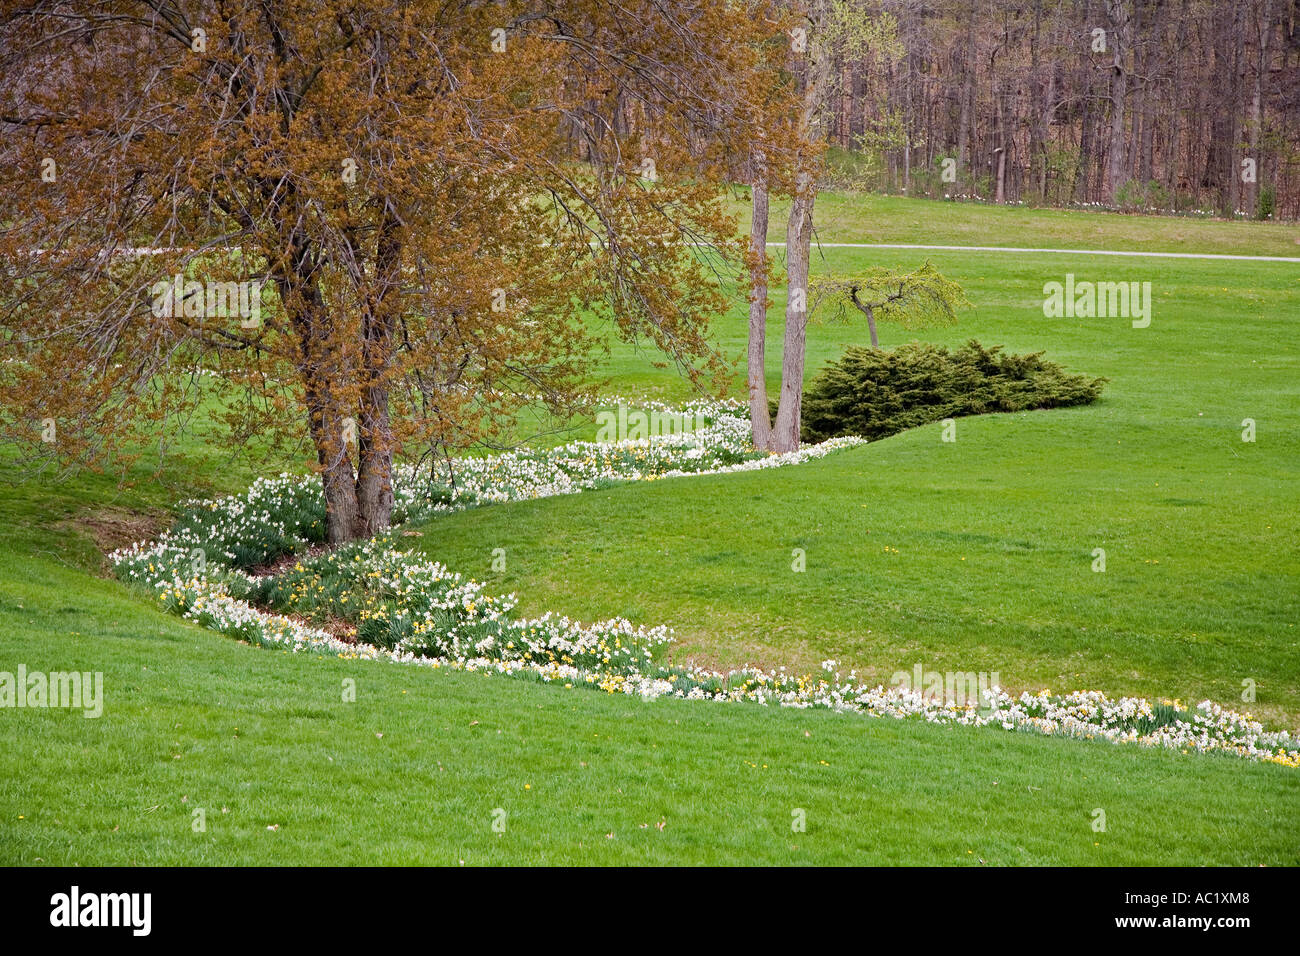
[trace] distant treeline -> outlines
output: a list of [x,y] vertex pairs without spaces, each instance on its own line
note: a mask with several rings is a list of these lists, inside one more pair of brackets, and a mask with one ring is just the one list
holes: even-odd
[[1200,210],[1265,218],[1300,218],[1300,0],[845,0],[857,8],[894,17],[902,56],[879,63],[836,55],[827,129],[832,145],[853,151],[830,165],[831,175],[864,187],[934,196],[971,196],[989,200],[1059,205],[1096,203],[1130,209]]

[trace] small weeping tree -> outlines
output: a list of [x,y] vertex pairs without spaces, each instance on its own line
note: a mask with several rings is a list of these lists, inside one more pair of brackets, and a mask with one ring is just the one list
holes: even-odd
[[957,321],[956,309],[972,306],[957,283],[946,278],[928,262],[910,274],[878,267],[850,276],[827,275],[812,279],[810,285],[809,311],[813,314],[829,315],[833,320],[846,321],[851,317],[850,309],[866,316],[872,348],[878,347],[877,321],[891,322],[909,330],[955,325]]

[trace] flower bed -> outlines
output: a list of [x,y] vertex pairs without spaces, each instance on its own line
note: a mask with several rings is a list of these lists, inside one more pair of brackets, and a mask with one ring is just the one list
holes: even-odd
[[[399,551],[390,535],[311,555],[323,539],[325,508],[318,478],[284,476],[259,480],[243,495],[186,504],[181,519],[156,542],[135,544],[110,556],[120,578],[152,588],[168,610],[249,643],[346,657],[510,675],[641,696],[815,707],[874,715],[1230,754],[1300,768],[1300,740],[1284,732],[1269,732],[1251,718],[1206,701],[1189,711],[1179,703],[1109,698],[1097,691],[1008,695],[996,688],[985,691],[981,702],[958,706],[916,690],[869,686],[828,660],[818,676],[745,669],[726,673],[666,664],[661,651],[672,641],[668,628],[635,626],[621,618],[586,625],[551,613],[530,620],[514,616],[514,595],[490,595],[483,585]],[[692,433],[606,443],[576,442],[554,449],[455,461],[423,473],[400,469],[395,484],[395,521],[402,522],[483,504],[574,493],[619,482],[785,466],[860,443],[860,439],[838,439],[780,456],[753,451],[744,410],[739,405],[703,405],[683,410],[704,413],[705,426]],[[299,558],[269,574],[257,570],[287,555]]]

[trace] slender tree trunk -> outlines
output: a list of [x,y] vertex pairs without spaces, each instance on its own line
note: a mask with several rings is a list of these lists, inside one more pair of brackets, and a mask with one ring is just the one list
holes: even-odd
[[815,200],[815,182],[810,174],[804,173],[800,175],[800,190],[792,200],[786,235],[787,297],[780,397],[776,421],[771,435],[770,448],[776,452],[790,452],[799,448],[807,318],[807,297],[813,208]]
[[1148,82],[1146,74],[1149,58],[1146,51],[1150,45],[1144,40],[1143,2],[1135,2],[1130,27],[1130,34],[1132,38],[1133,58],[1131,101],[1132,105],[1128,136],[1126,141],[1127,151],[1125,177],[1135,179],[1146,185],[1139,172],[1140,150]]
[[1180,188],[1182,151],[1180,147],[1183,134],[1183,85],[1175,79],[1181,76],[1184,53],[1187,46],[1188,23],[1190,16],[1188,8],[1191,0],[1183,0],[1177,18],[1177,24],[1171,57],[1166,60],[1168,76],[1174,80],[1169,83],[1167,110],[1169,118],[1169,127],[1165,153],[1165,183],[1175,205],[1174,192]]
[[1038,170],[1038,195],[1041,202],[1048,202],[1049,154],[1052,118],[1054,114],[1056,103],[1056,70],[1050,70],[1048,78],[1047,89],[1042,112],[1036,120],[1040,125],[1040,152]]
[[1245,34],[1245,3],[1237,6],[1233,21],[1233,54],[1234,72],[1233,95],[1231,103],[1232,129],[1229,163],[1231,188],[1229,194],[1230,216],[1243,207],[1243,196],[1245,189],[1241,174],[1241,153],[1243,117],[1246,111],[1246,80],[1247,64]]
[[1071,198],[1078,202],[1085,202],[1090,199],[1089,178],[1094,159],[1095,147],[1094,127],[1095,123],[1094,114],[1095,108],[1091,81],[1085,92],[1085,99],[1080,128],[1080,141],[1078,162],[1074,170],[1074,181],[1070,191]]
[[1030,90],[1029,153],[1030,175],[1040,181],[1039,200],[1043,200],[1040,177],[1038,171],[1046,165],[1044,138],[1045,132],[1043,120],[1045,109],[1043,103],[1040,48],[1041,34],[1042,0],[1034,0],[1034,24],[1030,39]]
[[970,138],[976,94],[976,0],[968,0],[964,42],[964,81],[962,89],[958,130],[957,161],[958,183],[967,182],[969,191],[973,191],[974,175],[969,173],[971,145]]
[[1110,133],[1108,158],[1109,176],[1108,196],[1112,204],[1116,202],[1120,190],[1127,178],[1127,169],[1124,128],[1128,81],[1126,58],[1128,39],[1128,14],[1123,0],[1107,0],[1107,10],[1111,29],[1108,34],[1108,40],[1113,46],[1110,118]]
[[765,347],[768,288],[766,241],[769,218],[769,194],[761,176],[756,176],[752,190],[753,216],[751,228],[751,294],[749,312],[748,357],[748,390],[754,447],[765,450],[770,445],[772,425],[766,386]]
[[839,124],[839,135],[840,145],[846,149],[853,149],[851,126],[851,110],[854,91],[852,69],[849,61],[846,56],[841,62],[840,71]]
[[[800,443],[801,406],[804,374],[810,258],[814,206],[817,192],[817,159],[808,158],[796,176],[786,235],[787,298],[782,363],[782,380],[777,414],[770,440],[770,449],[777,452],[797,451]],[[831,0],[812,0],[808,6],[814,40],[809,46],[803,81],[800,133],[806,142],[813,145],[821,143],[823,136],[823,111],[830,74],[829,50],[820,32],[830,24]]]
[[1256,24],[1258,56],[1250,105],[1247,135],[1248,156],[1254,160],[1256,167],[1256,178],[1254,182],[1246,184],[1245,208],[1248,215],[1255,215],[1258,207],[1259,186],[1263,176],[1263,162],[1259,147],[1263,121],[1263,95],[1265,78],[1269,68],[1269,50],[1273,27],[1273,0],[1264,0],[1259,12],[1259,19]]

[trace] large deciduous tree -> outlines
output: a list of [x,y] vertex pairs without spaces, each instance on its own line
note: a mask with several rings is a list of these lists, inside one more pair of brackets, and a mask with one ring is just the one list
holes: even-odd
[[[760,137],[771,169],[787,161],[779,131],[791,107],[766,52],[787,26],[765,0],[415,2],[106,0],[78,3],[0,0],[0,294],[5,360],[0,367],[0,422],[8,436],[54,451],[63,462],[94,461],[215,392],[236,438],[256,433],[310,440],[323,483],[331,542],[374,533],[390,523],[394,456],[445,452],[491,438],[528,402],[565,412],[584,396],[604,329],[651,343],[702,387],[718,387],[727,366],[707,337],[708,318],[726,308],[718,266],[740,251],[718,187]],[[187,369],[216,372],[212,388],[199,389]]]

